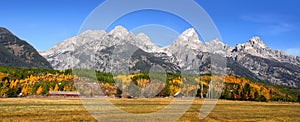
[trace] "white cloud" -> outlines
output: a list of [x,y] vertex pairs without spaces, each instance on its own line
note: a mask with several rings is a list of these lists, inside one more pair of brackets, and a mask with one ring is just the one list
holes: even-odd
[[283,21],[286,21],[286,18],[288,18],[281,15],[273,14],[255,14],[253,15],[243,15],[241,18],[242,20],[254,23],[269,24],[279,23]]
[[295,28],[296,30],[296,25],[291,24],[287,23],[279,23],[275,25],[270,25],[268,28],[269,35],[270,34],[278,34],[286,32],[293,31]]
[[300,56],[300,48],[290,48],[285,51],[285,52],[292,55],[299,56]]
[[256,14],[254,15],[249,15],[241,16],[241,19],[247,22],[258,24],[261,24],[261,26],[258,26],[257,30],[258,28],[259,33],[263,33],[268,34],[275,35],[283,33],[292,31],[296,29],[297,29],[297,24],[294,23],[290,21],[291,17],[285,15],[273,14]]

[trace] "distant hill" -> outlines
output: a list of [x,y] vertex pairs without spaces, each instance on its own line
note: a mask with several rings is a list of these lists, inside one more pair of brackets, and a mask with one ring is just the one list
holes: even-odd
[[48,61],[39,54],[36,49],[35,49],[29,44],[27,42],[20,39],[5,28],[1,27],[0,28],[0,66],[9,66],[27,68],[43,68],[52,69],[52,68]]

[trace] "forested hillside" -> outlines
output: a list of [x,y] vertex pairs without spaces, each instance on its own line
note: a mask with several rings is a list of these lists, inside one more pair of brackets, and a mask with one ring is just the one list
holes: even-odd
[[25,41],[21,39],[5,28],[1,27],[0,28],[0,66],[10,66],[28,68],[43,68],[52,69],[52,68],[49,62],[39,54],[37,50],[31,45]]

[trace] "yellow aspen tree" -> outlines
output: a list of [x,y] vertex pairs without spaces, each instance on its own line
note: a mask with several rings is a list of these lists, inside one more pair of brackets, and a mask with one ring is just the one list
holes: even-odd
[[59,87],[58,84],[56,84],[54,90],[55,91],[59,91]]
[[6,86],[8,85],[8,80],[4,80],[6,81],[0,81],[2,82],[2,86],[0,86],[0,96],[4,96],[2,95],[6,94],[6,92],[10,89]]
[[21,91],[21,92],[23,95],[27,95],[28,93],[28,87],[26,86],[24,86]]
[[10,88],[16,88],[17,86],[18,81],[16,80],[12,80],[11,84],[9,84],[13,86]]
[[40,95],[43,89],[41,85],[36,91],[36,94]]
[[4,73],[0,72],[0,79],[4,78],[5,77]]
[[49,91],[53,91],[53,87],[51,86],[50,85]]
[[69,87],[68,86],[64,86],[64,91],[68,91],[69,89]]
[[14,88],[14,84],[15,84],[13,79],[10,83],[9,88],[12,88],[10,89]]
[[266,88],[262,89],[265,90],[263,92],[266,99],[268,102],[270,100],[270,96],[269,92],[271,92],[267,89]]
[[19,80],[15,80],[15,87],[21,82]]
[[61,82],[63,79],[59,77],[59,78],[56,79],[56,81]]

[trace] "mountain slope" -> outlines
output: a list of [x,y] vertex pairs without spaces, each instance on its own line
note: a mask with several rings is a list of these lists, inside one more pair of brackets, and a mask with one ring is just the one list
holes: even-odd
[[0,27],[0,66],[11,66],[18,67],[37,68],[48,68],[48,69],[52,68],[48,61],[37,52],[31,45],[24,41],[20,39],[7,30],[7,29]]
[[256,75],[259,79],[263,81],[267,81],[274,84],[291,86],[298,87],[300,86],[299,74],[300,72],[300,61],[298,56],[294,56],[287,54],[282,51],[278,50],[274,50],[267,47],[259,37],[254,37],[244,44],[238,44],[232,52],[233,53],[231,58],[240,63],[241,65],[249,70]]

